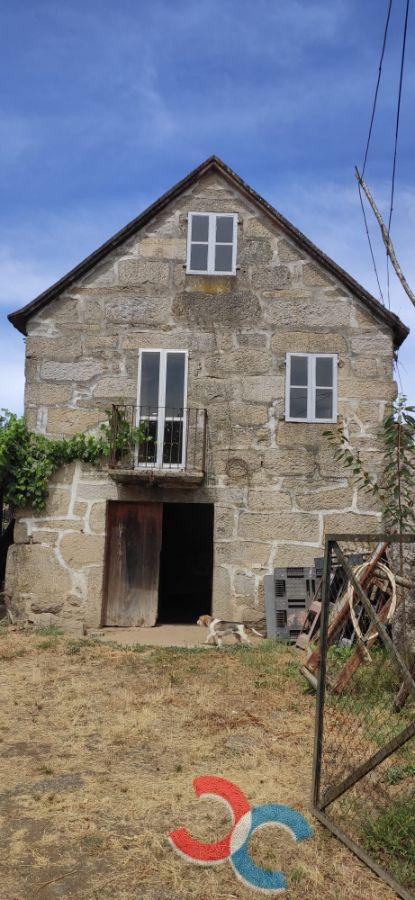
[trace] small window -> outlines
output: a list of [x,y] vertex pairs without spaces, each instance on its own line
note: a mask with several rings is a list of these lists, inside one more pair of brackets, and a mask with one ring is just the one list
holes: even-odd
[[287,363],[286,372],[286,420],[297,422],[321,422],[331,423],[337,421],[337,356],[330,354],[300,354],[288,353],[286,359]]
[[189,213],[188,224],[188,239],[187,272],[193,274],[234,275],[236,270],[237,214]]

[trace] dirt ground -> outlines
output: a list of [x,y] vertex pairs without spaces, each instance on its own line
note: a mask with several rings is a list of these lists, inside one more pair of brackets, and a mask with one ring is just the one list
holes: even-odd
[[252,649],[127,648],[94,640],[72,640],[49,633],[8,632],[6,628],[0,634],[0,834],[0,900],[36,898],[136,898],[140,900],[227,900],[260,896],[238,883],[229,864],[206,868],[189,865],[173,852],[165,838],[168,831],[184,825],[200,840],[217,840],[229,831],[229,817],[221,803],[196,799],[192,786],[193,777],[202,774],[222,775],[239,785],[253,805],[272,802],[289,804],[307,817],[315,829],[315,837],[298,846],[280,829],[264,829],[255,835],[250,845],[253,861],[264,867],[282,869],[289,883],[288,898],[314,900],[391,900],[395,895],[311,817],[309,809],[313,731],[314,700],[298,675],[298,658],[294,650],[261,642]]

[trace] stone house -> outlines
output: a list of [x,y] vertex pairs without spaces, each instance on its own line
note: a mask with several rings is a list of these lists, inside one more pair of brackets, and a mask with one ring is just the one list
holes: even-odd
[[254,618],[263,612],[263,577],[276,567],[312,565],[327,532],[373,532],[379,528],[379,515],[367,495],[360,495],[334,458],[323,432],[341,416],[372,467],[379,459],[376,429],[396,391],[393,375],[394,352],[409,332],[403,324],[217,158],[212,156],[47,291],[8,318],[26,337],[25,413],[30,427],[52,437],[96,429],[110,414],[114,431],[127,421],[141,425],[149,438],[125,454],[114,452],[108,466],[99,469],[78,463],[62,468],[52,479],[47,507],[40,515],[28,509],[17,510],[14,540],[7,562],[6,593],[13,618],[70,628],[191,621],[206,611],[230,619]]

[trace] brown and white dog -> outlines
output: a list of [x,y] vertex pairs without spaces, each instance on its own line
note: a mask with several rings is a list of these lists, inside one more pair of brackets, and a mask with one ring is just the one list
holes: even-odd
[[198,626],[203,626],[208,628],[208,633],[205,642],[207,645],[213,638],[216,646],[222,647],[222,638],[227,635],[233,635],[238,642],[250,645],[251,643],[246,633],[248,629],[261,638],[264,637],[250,625],[242,623],[222,620],[213,617],[209,615],[203,615],[198,618],[197,623]]

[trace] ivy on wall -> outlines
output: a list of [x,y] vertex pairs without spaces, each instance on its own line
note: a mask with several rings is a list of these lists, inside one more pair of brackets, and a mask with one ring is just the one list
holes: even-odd
[[[46,504],[51,476],[63,465],[78,460],[98,466],[107,460],[114,446],[110,422],[101,424],[98,435],[78,433],[67,439],[52,439],[29,430],[24,419],[6,410],[0,410],[0,497],[13,508],[30,507],[37,511],[43,510]],[[126,421],[122,428],[118,428],[116,449],[121,452],[143,440],[149,440],[143,429],[131,427]]]

